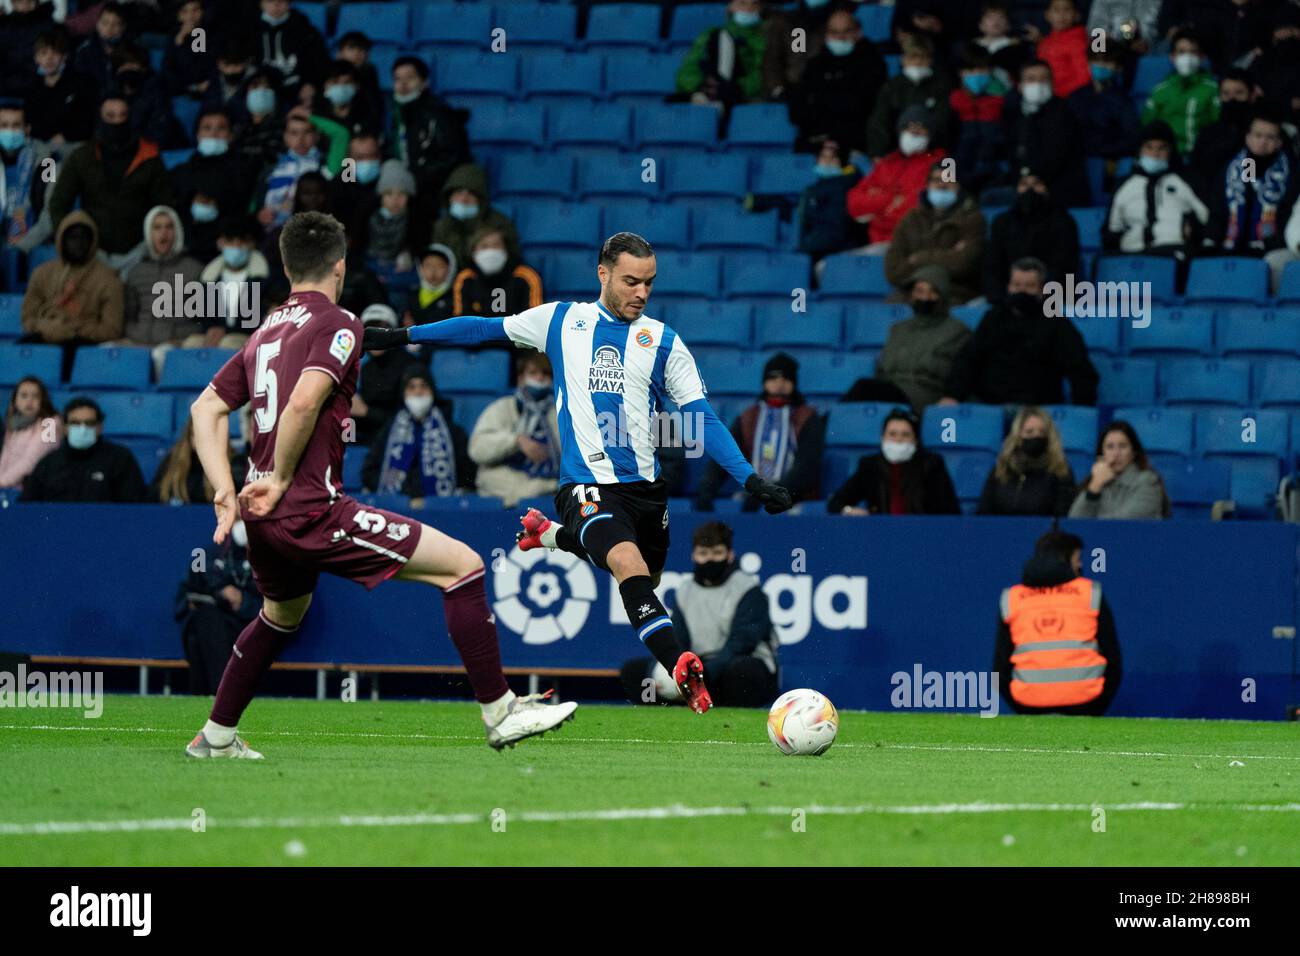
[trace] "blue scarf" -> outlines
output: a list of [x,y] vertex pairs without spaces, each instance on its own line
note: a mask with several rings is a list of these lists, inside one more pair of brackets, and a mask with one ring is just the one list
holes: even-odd
[[[1225,249],[1234,249],[1240,244],[1247,247],[1253,241],[1271,239],[1285,224],[1279,221],[1279,205],[1287,192],[1290,176],[1289,162],[1285,151],[1281,151],[1266,171],[1251,184],[1243,180],[1243,162],[1248,152],[1243,148],[1227,166],[1225,174],[1225,198],[1228,211],[1228,220],[1223,245]],[[1248,199],[1246,190],[1253,187],[1257,199],[1256,218],[1247,221]]]
[[759,414],[756,422],[751,464],[761,478],[771,481],[779,481],[793,463],[797,439],[791,424],[791,408],[790,404],[774,408],[762,401],[759,406]]
[[402,494],[408,473],[418,450],[422,491],[425,497],[443,497],[455,494],[457,481],[454,448],[451,432],[441,411],[435,406],[424,422],[418,422],[404,407],[395,414],[389,429],[384,462],[377,490],[382,493]]
[[550,413],[553,406],[553,396],[549,393],[541,400],[532,400],[522,387],[517,390],[516,400],[520,415],[517,427],[518,434],[524,435],[546,446],[549,453],[547,461],[535,464],[520,451],[516,455],[517,461],[510,462],[511,466],[528,473],[529,477],[544,478],[556,478],[559,472],[560,454],[558,436],[552,434],[550,427]]
[[9,182],[4,165],[0,163],[0,219],[5,222],[6,238],[22,237],[31,227],[33,222],[30,191],[36,164],[34,147],[29,143],[18,152],[13,182]]

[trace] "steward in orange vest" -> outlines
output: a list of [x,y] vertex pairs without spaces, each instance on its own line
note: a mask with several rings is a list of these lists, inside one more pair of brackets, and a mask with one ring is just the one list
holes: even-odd
[[1000,689],[1017,714],[1053,713],[1097,716],[1103,714],[1120,686],[1121,662],[1113,618],[1101,590],[1101,585],[1080,575],[1082,542],[1077,536],[1054,530],[1038,540],[1035,554],[1025,565],[1021,583],[1001,592],[1000,623],[994,666],[1000,676]]

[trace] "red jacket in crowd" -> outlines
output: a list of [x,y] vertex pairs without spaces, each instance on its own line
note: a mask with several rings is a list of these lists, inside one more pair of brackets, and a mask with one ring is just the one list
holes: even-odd
[[931,167],[946,156],[944,149],[933,149],[907,157],[897,150],[884,156],[847,194],[846,202],[849,215],[855,219],[872,214],[868,229],[870,243],[886,242],[891,240],[894,229],[903,216],[918,203],[921,191],[925,189]]
[[1092,82],[1088,59],[1088,35],[1084,26],[1078,25],[1063,31],[1054,31],[1041,39],[1037,47],[1037,57],[1047,63],[1052,69],[1054,94],[1059,97],[1065,97]]

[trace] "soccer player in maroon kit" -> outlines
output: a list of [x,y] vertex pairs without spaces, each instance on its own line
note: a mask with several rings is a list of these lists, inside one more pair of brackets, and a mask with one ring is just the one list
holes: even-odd
[[[390,577],[442,588],[447,629],[461,657],[482,712],[489,744],[498,750],[555,727],[571,717],[577,704],[545,705],[542,694],[517,697],[509,689],[502,670],[495,623],[486,596],[483,561],[467,545],[400,514],[363,505],[341,492],[343,436],[358,378],[362,327],[356,316],[336,305],[344,280],[346,243],[343,225],[327,214],[310,212],[295,214],[282,231],[280,248],[292,291],[284,305],[272,312],[191,406],[195,446],[213,491],[217,525],[213,541],[222,545],[238,515],[245,521],[252,574],[265,603],[260,613],[240,634],[221,681],[209,720],[186,749],[194,757],[262,758],[237,735],[239,720],[282,645],[297,631],[322,570],[373,588]],[[247,482],[237,497],[226,450],[229,412],[251,401],[253,433]]]

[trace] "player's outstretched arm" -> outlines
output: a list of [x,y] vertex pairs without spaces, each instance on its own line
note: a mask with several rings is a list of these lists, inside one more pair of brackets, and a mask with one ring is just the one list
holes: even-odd
[[740,451],[732,435],[718,417],[706,398],[699,398],[682,406],[682,411],[697,416],[696,420],[703,423],[702,434],[704,451],[742,485],[744,490],[759,500],[771,515],[789,510],[793,503],[792,496],[787,488],[759,477]]
[[363,334],[363,347],[368,350],[404,347],[409,344],[462,345],[473,345],[485,342],[508,340],[503,318],[485,318],[470,316],[459,316],[428,324],[396,329],[366,328]]
[[229,436],[229,414],[233,409],[210,387],[205,389],[191,406],[194,447],[208,481],[214,489],[214,505],[217,521],[213,539],[216,544],[222,544],[238,516],[233,477],[227,452]]

